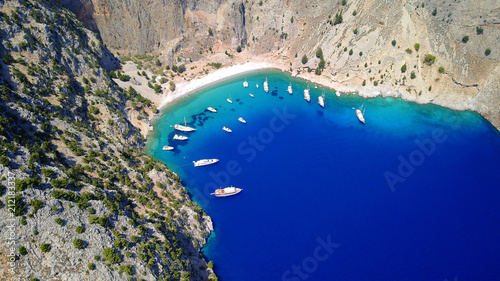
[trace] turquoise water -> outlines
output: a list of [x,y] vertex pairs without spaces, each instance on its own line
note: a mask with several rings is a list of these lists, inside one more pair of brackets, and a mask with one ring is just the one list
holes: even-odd
[[[148,139],[147,153],[161,160],[180,175],[192,196],[213,219],[215,230],[203,252],[207,259],[214,261],[216,274],[223,280],[453,280],[497,280],[500,275],[500,247],[496,241],[500,234],[500,134],[478,114],[470,112],[457,112],[432,105],[419,105],[392,98],[364,99],[354,95],[337,97],[329,90],[311,87],[311,103],[302,99],[306,81],[291,78],[288,74],[275,71],[260,71],[233,78],[206,88],[167,107],[163,116],[153,123],[155,130]],[[187,142],[173,142],[174,129],[169,126],[184,121],[198,130],[190,134]],[[226,198],[216,198],[210,195],[216,188],[231,185],[243,188],[241,194]],[[220,158],[219,164],[193,168],[193,161],[205,158]],[[366,108],[364,125],[358,121],[353,108]],[[326,106],[323,110],[316,101],[323,92],[326,97]],[[262,83],[268,77],[270,92],[264,93]],[[174,145],[175,151],[161,151],[162,145]],[[292,96],[286,92],[290,80],[294,91]],[[211,105],[219,111],[213,114],[205,109]],[[245,76],[250,86],[247,90],[242,86]],[[232,133],[223,132],[222,126],[232,128]],[[236,121],[241,115],[248,124]],[[234,104],[226,101],[230,94]]]

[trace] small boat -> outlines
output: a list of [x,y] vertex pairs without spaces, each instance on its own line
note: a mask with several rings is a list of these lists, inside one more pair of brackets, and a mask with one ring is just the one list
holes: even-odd
[[203,166],[213,164],[218,162],[220,160],[218,159],[200,159],[202,160],[194,161],[193,160],[194,166],[194,167]]
[[308,85],[307,89],[304,89],[304,99],[309,102],[310,100],[309,87]]
[[248,82],[245,80],[243,83],[243,87],[246,88],[248,88]]
[[264,85],[264,90],[267,94],[269,92],[269,88],[267,78],[266,79],[263,85]]
[[324,108],[325,105],[324,100],[324,95],[322,95],[318,97],[318,102],[320,105],[320,106]]
[[170,151],[174,149],[174,147],[166,145],[164,146],[163,146],[162,150],[166,151]]
[[212,107],[208,107],[207,110],[211,112],[215,113],[218,111]]
[[232,186],[229,187],[216,189],[214,193],[211,193],[211,195],[215,195],[217,197],[225,197],[238,194],[239,193],[244,189],[237,188]]
[[314,88],[316,88],[314,89],[318,88],[316,84],[315,84]]
[[337,98],[338,96],[339,98],[341,94],[338,90],[336,93]]
[[224,126],[222,129],[227,132],[231,133],[233,131],[227,127]]
[[230,97],[226,100],[230,103],[233,103],[231,99],[231,94]]
[[184,116],[185,125],[181,125],[177,124],[174,125],[174,129],[179,130],[177,131],[190,132],[195,131],[196,129],[186,126],[186,119]]
[[181,140],[179,141],[187,140],[188,138],[187,136],[179,135],[175,134],[173,138],[175,140]]
[[360,122],[364,123],[363,124],[365,123],[365,119],[363,115],[364,113],[364,109],[362,105],[360,109],[356,109],[356,114]]
[[249,93],[250,97],[254,98],[253,97],[255,96],[251,93]]
[[259,84],[256,84],[256,88],[259,88]]
[[245,121],[242,117],[239,117],[238,120],[239,121],[243,123],[246,123],[246,119]]
[[288,87],[288,90],[286,90],[290,93],[288,94],[293,94],[291,82],[290,83]]

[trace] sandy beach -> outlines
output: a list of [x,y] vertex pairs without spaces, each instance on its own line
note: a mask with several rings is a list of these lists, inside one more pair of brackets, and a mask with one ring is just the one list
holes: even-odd
[[187,95],[196,90],[222,80],[233,76],[242,74],[248,72],[270,68],[274,67],[267,63],[262,63],[248,62],[243,64],[236,64],[231,66],[216,70],[215,72],[207,74],[207,75],[201,78],[192,80],[184,83],[180,83],[176,85],[176,90],[167,94],[163,99],[160,105],[160,109],[170,103],[179,98]]

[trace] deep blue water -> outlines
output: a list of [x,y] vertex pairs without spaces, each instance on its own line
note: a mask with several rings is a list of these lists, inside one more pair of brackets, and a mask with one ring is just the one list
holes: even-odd
[[[181,176],[192,196],[214,220],[215,230],[204,250],[204,255],[215,263],[215,270],[220,280],[458,280],[500,280],[500,134],[478,114],[470,112],[456,112],[433,105],[419,105],[392,98],[363,99],[355,95],[336,97],[334,92],[311,86],[311,102],[307,103],[302,97],[306,82],[277,71],[264,71],[245,75],[250,87],[242,88],[243,75],[206,88],[166,108],[162,117],[154,122],[155,130],[148,140],[148,153],[161,160]],[[190,125],[197,128],[186,143],[171,141],[174,132],[170,125],[183,122],[184,115]],[[226,198],[216,198],[208,194],[216,188],[230,184],[244,189],[239,195]],[[219,158],[220,162],[214,165],[194,168],[191,161],[204,158]],[[352,107],[357,108],[364,104],[366,124],[360,124]],[[323,91],[326,96],[326,108],[321,109],[316,99]],[[262,84],[267,76],[271,91],[265,94]],[[167,144],[175,146],[175,152],[162,151],[161,147]],[[285,91],[291,80],[294,91],[292,96]],[[205,110],[210,105],[219,111],[213,114]],[[223,125],[232,128],[233,134],[222,131]],[[240,115],[247,120],[247,125],[236,121]],[[225,102],[230,93],[234,104]]]

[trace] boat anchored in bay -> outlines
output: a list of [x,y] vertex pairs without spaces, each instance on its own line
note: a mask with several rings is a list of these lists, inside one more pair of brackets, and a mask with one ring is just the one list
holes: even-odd
[[310,102],[310,95],[309,90],[310,92],[309,87],[308,85],[307,89],[304,89],[304,99],[309,102]]
[[269,91],[269,87],[268,83],[267,78],[266,79],[263,85],[264,85],[264,90],[267,94]]
[[287,90],[291,96],[293,93],[291,82],[290,83]]
[[322,95],[318,97],[318,102],[320,105],[320,106],[324,108],[325,104],[324,99],[324,94],[322,94]]
[[231,99],[231,94],[229,98],[227,98],[227,100],[229,103],[233,103]]
[[211,195],[215,195],[217,197],[225,197],[238,194],[239,193],[244,189],[242,189],[231,186],[229,187],[216,189],[214,193],[211,193]]
[[175,134],[173,138],[175,140],[183,141],[188,139],[188,138],[187,136],[179,135]]
[[238,120],[239,121],[243,123],[246,123],[246,119],[245,121],[242,117],[239,117]]
[[166,145],[164,146],[163,146],[162,150],[166,151],[170,151],[174,149],[174,147]]
[[202,160],[194,161],[193,160],[194,166],[195,167],[204,166],[217,163],[220,160],[218,159],[200,159]]
[[243,83],[243,87],[246,88],[248,88],[248,82],[245,80]]
[[187,132],[191,132],[196,130],[195,128],[189,127],[185,124],[188,124],[186,123],[186,119],[184,116],[184,119],[185,125],[182,125],[176,124],[172,127],[175,127],[173,128],[179,131]]
[[208,107],[207,110],[211,112],[215,113],[218,111],[212,107]]
[[356,109],[356,114],[360,122],[365,123],[364,112],[365,111],[363,107],[362,105],[360,109]]
[[222,129],[227,132],[231,133],[233,131],[227,127],[224,126]]

